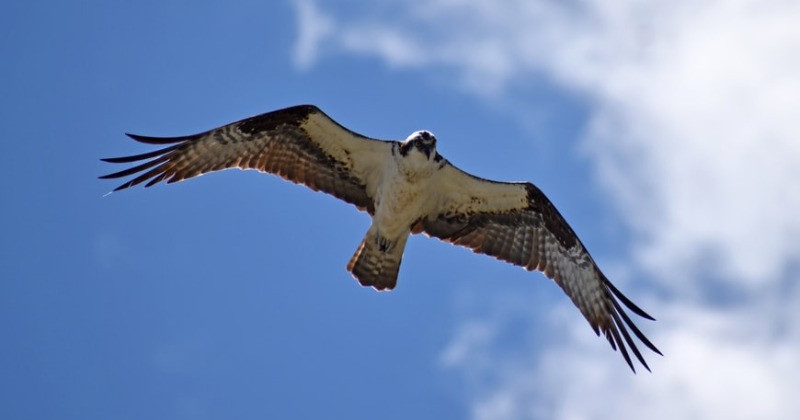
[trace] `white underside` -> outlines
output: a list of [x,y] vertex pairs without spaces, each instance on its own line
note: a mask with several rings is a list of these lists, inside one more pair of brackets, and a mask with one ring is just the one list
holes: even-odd
[[416,150],[412,150],[405,158],[398,155],[388,163],[384,169],[382,181],[379,185],[375,200],[376,204],[371,231],[376,233],[385,238],[396,239],[409,234],[411,225],[420,218],[430,213],[434,203],[431,197],[433,197],[432,185],[430,181],[438,166],[436,162]]

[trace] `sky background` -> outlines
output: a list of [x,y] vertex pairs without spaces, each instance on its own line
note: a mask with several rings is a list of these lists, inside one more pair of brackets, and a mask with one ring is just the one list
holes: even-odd
[[[800,4],[793,1],[752,0],[645,2],[482,0],[378,1],[10,1],[0,15],[0,169],[0,416],[11,419],[422,418],[521,419],[646,418],[791,419],[800,411],[800,138]],[[340,123],[368,136],[399,139],[424,128],[437,134],[439,151],[458,167],[487,178],[534,181],[558,207],[613,283],[658,320],[637,322],[666,357],[644,352],[653,372],[632,373],[549,279],[422,236],[409,240],[396,291],[382,294],[358,285],[344,268],[370,224],[367,215],[333,198],[256,172],[227,171],[176,184],[104,195],[118,184],[96,177],[120,169],[98,159],[151,150],[127,139],[123,132],[160,136],[190,134],[270,110],[303,103],[317,104]]]

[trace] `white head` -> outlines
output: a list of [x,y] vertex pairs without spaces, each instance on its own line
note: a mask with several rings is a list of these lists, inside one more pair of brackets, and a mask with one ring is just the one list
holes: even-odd
[[436,150],[436,138],[431,132],[424,130],[413,132],[401,145],[400,148],[400,152],[403,156],[407,156],[410,151],[417,151],[425,155],[425,157],[429,160],[437,155]]

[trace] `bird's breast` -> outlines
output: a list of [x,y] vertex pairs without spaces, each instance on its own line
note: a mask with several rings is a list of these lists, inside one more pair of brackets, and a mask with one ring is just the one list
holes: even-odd
[[373,221],[389,238],[409,231],[411,225],[426,213],[426,207],[430,202],[429,198],[430,194],[427,183],[423,180],[410,180],[398,174],[397,175],[386,178],[379,189]]

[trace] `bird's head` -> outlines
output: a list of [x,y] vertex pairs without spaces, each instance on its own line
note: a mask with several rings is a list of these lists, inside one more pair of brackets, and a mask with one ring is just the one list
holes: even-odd
[[433,156],[436,156],[436,138],[431,132],[424,130],[412,133],[401,145],[401,152],[405,157],[410,151],[415,150],[425,155],[428,160]]

